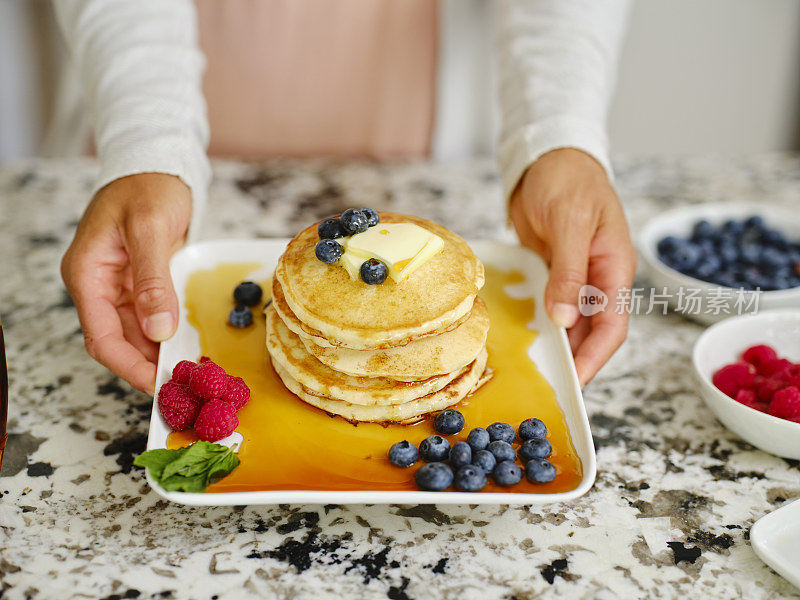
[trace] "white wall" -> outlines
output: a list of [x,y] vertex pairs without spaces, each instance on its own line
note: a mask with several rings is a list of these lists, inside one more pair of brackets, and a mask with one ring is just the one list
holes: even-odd
[[611,111],[609,127],[613,151],[672,153],[715,151],[737,153],[798,148],[800,113],[800,1],[793,0],[634,0],[627,40],[624,47],[616,98]]
[[40,93],[40,82],[38,78],[38,56],[34,35],[33,3],[0,0],[0,145],[0,160],[35,154],[37,141],[41,138],[43,125],[43,105]]

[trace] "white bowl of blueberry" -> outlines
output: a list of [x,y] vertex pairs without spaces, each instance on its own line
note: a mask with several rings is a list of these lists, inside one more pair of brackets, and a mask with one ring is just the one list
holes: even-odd
[[646,274],[653,288],[637,300],[640,309],[649,304],[649,310],[660,310],[664,303],[689,318],[705,323],[711,323],[736,315],[751,314],[768,309],[800,307],[800,213],[767,205],[715,203],[683,207],[663,213],[648,222],[639,235],[639,249]]

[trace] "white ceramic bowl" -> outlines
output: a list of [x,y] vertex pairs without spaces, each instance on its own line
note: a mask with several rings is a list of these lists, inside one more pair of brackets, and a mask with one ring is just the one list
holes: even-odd
[[[671,268],[658,258],[657,243],[665,237],[671,235],[684,238],[689,236],[695,223],[704,218],[716,226],[729,219],[741,220],[753,215],[760,215],[769,227],[779,230],[790,240],[800,241],[800,211],[792,211],[763,204],[710,203],[678,208],[662,213],[647,222],[638,237],[638,248],[642,259],[641,263],[646,277],[659,294],[665,287],[672,307],[676,307],[679,289],[697,289],[701,298],[701,309],[696,313],[684,313],[688,317],[706,324],[710,324],[741,313],[736,304],[735,290],[696,279]],[[800,307],[800,287],[787,290],[760,292],[756,308],[761,310]],[[728,299],[723,299],[727,295],[733,295]],[[719,310],[714,306],[723,306]]]
[[700,392],[706,404],[723,424],[751,444],[765,451],[785,458],[800,459],[800,424],[775,417],[740,404],[716,388],[712,382],[713,374],[724,365],[736,362],[746,348],[759,344],[767,344],[773,347],[780,357],[784,357],[796,362],[800,361],[800,309],[767,311],[758,314],[729,318],[707,329],[696,342],[693,351],[693,365]]

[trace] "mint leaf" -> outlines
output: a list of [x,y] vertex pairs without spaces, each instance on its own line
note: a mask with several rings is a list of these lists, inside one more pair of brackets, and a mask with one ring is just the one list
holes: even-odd
[[240,463],[239,458],[232,452],[231,452],[218,461],[209,469],[208,476],[208,484],[213,483],[227,475],[235,469]]
[[189,477],[208,470],[210,463],[213,459],[217,458],[219,454],[226,453],[230,451],[228,447],[201,440],[193,444],[188,448],[187,452],[168,464],[163,471],[162,477],[166,479],[176,474]]
[[191,477],[186,477],[178,475],[174,475],[160,482],[161,486],[167,491],[199,492],[203,492],[206,488],[208,484],[205,474],[200,473]]
[[151,476],[158,481],[162,478],[162,474],[166,466],[176,460],[187,451],[187,447],[178,449],[156,449],[147,451],[136,457],[133,463],[135,466],[146,467],[149,471]]
[[225,446],[204,441],[198,441],[188,447],[179,449],[158,449],[145,452],[134,460],[134,465],[148,468],[152,477],[167,491],[203,492],[209,484],[217,481],[231,472],[241,463],[234,452],[235,447],[229,448]]

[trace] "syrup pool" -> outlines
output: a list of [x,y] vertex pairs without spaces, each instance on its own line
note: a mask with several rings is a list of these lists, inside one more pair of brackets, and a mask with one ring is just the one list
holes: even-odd
[[[238,413],[243,441],[239,452],[240,466],[226,477],[208,488],[207,492],[236,492],[266,490],[417,490],[413,475],[422,461],[409,468],[399,468],[388,462],[387,451],[393,443],[405,439],[417,444],[435,432],[430,418],[413,425],[352,424],[306,404],[288,391],[272,369],[266,350],[263,305],[254,309],[254,326],[236,330],[225,321],[232,306],[232,289],[262,265],[236,263],[194,272],[187,283],[186,297],[189,323],[198,331],[201,350],[230,373],[244,378],[251,389],[251,401]],[[546,423],[553,450],[550,460],[558,470],[554,482],[534,485],[524,478],[520,484],[507,488],[495,485],[491,479],[483,491],[521,493],[558,493],[576,489],[582,477],[582,465],[574,450],[563,415],[552,388],[526,354],[537,334],[526,327],[534,315],[533,299],[513,299],[504,292],[504,287],[522,282],[524,278],[518,271],[504,271],[486,266],[486,287],[479,293],[489,308],[491,325],[488,337],[489,366],[494,369],[493,379],[455,407],[465,415],[467,426],[458,436],[447,436],[451,443],[465,439],[469,429],[502,420],[516,426],[527,417],[538,417]],[[170,433],[168,447],[181,447],[196,440],[191,432]],[[268,282],[260,282],[266,293],[271,287]]]

